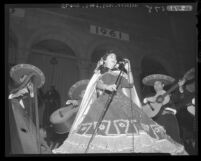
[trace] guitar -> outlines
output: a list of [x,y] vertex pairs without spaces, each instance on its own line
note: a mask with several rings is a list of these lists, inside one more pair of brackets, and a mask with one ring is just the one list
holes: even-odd
[[79,108],[80,107],[73,107],[73,105],[67,105],[69,106],[62,107],[52,113],[50,117],[50,121],[53,125],[55,132],[59,134],[63,134],[69,132],[71,128],[72,124],[74,121],[76,115]]
[[[167,96],[172,92],[178,88],[179,86],[179,81],[178,83],[171,87],[168,91],[161,95],[156,96],[155,101],[151,102],[150,101],[146,104],[143,106],[142,107],[143,111],[148,115],[148,117],[152,118],[154,117],[163,111],[163,108],[160,107],[163,107],[163,103],[166,98],[167,101],[168,97]],[[194,78],[194,68],[193,68],[186,72],[186,73],[181,80],[182,82],[183,80],[185,84],[187,80],[188,81]]]

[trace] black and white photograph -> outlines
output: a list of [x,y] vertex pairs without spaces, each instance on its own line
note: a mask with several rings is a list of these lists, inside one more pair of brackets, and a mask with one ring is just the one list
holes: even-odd
[[65,156],[78,155],[89,156],[94,154],[98,156],[111,155],[145,156],[150,155],[185,156],[198,155],[198,109],[197,105],[198,99],[197,92],[198,62],[200,62],[200,53],[198,49],[199,38],[198,33],[198,16],[199,12],[197,3],[69,3],[53,4],[5,4],[5,66],[6,88],[5,97],[7,102],[5,106],[5,153],[6,157],[15,156]]

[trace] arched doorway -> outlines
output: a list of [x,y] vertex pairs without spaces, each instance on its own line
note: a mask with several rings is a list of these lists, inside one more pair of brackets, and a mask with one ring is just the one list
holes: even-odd
[[[142,90],[141,95],[142,93],[142,98],[143,98],[152,94],[153,92],[154,94],[154,90],[153,87],[147,86],[142,83],[142,79],[147,76],[153,74],[164,74],[169,75],[169,74],[165,68],[159,61],[154,59],[154,58],[147,56],[143,58],[141,62],[141,72],[140,77]],[[167,88],[166,86],[165,88]]]
[[43,40],[37,43],[32,45],[31,50],[31,52],[28,57],[27,63],[32,64],[37,67],[41,69],[44,74],[46,79],[44,85],[42,89],[45,94],[50,88],[53,85],[58,93],[59,93],[60,99],[60,107],[55,107],[59,109],[62,105],[63,107],[68,99],[68,91],[71,86],[78,80],[79,76],[79,75],[76,58],[74,53],[70,47],[61,41],[50,39],[47,40]]

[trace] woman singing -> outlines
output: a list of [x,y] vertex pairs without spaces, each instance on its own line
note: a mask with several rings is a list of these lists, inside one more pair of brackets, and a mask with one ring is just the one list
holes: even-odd
[[[78,112],[68,137],[58,149],[54,149],[52,153],[169,153],[174,155],[181,154],[186,154],[183,146],[173,141],[165,132],[164,128],[153,121],[142,111],[141,106],[134,84],[129,59],[123,60],[124,72],[120,72],[122,68],[122,63],[117,63],[117,58],[115,53],[110,51],[104,55],[98,63],[94,73],[87,87]],[[108,106],[108,109],[102,119],[99,119],[106,106]],[[117,79],[118,77],[119,83],[115,84]],[[95,134],[96,124],[98,128]],[[112,98],[113,91],[115,93]],[[101,126],[98,126],[99,122]]]

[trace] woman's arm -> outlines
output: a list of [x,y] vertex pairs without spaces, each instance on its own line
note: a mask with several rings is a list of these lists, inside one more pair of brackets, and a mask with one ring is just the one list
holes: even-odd
[[134,84],[133,77],[131,69],[130,69],[127,74],[128,74],[129,83],[128,81],[129,84],[129,87],[132,88]]
[[127,71],[127,73],[126,78],[128,79],[124,79],[123,77],[122,87],[125,88],[132,88],[134,84],[133,76],[132,73],[130,63],[131,62],[127,59],[125,59],[127,63],[125,64],[125,68]]
[[[121,87],[124,88],[131,88],[135,85],[133,83],[129,83],[128,80],[128,78],[123,77],[121,81]],[[128,77],[127,75],[126,77]]]
[[96,87],[101,90],[115,91],[116,89],[116,85],[115,84],[109,85],[103,84],[105,83],[101,80],[99,80]]

